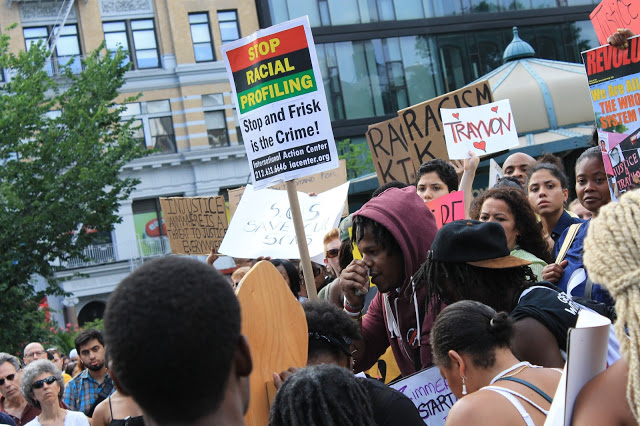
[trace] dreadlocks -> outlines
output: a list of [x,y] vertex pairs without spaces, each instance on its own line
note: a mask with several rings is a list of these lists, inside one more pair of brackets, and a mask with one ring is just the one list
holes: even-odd
[[358,244],[357,243],[364,238],[365,231],[368,227],[376,244],[380,244],[388,253],[402,253],[402,252],[398,243],[389,230],[374,220],[367,217],[358,215],[353,217],[353,224],[352,243]]
[[[438,261],[429,258],[416,273],[414,279],[417,284],[416,289],[425,286],[426,292],[425,304],[427,309],[434,309],[438,315],[441,305],[440,301],[446,304],[450,304],[462,300],[472,300],[481,302],[491,307],[498,312],[502,311],[511,312],[515,306],[521,292],[535,282],[535,276],[528,266],[503,269],[495,269],[473,266],[466,263],[454,263]],[[508,292],[511,288],[515,292]]]
[[269,426],[314,426],[318,425],[329,426],[346,426],[375,425],[368,393],[361,383],[361,379],[357,378],[347,369],[331,364],[324,364],[303,368],[287,379],[277,393],[270,413]]

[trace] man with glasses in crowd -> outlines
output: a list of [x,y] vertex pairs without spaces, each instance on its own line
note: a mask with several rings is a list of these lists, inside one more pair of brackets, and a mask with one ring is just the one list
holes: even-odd
[[23,396],[20,390],[21,367],[18,358],[4,352],[0,352],[0,394],[2,394],[0,401],[0,411],[9,415],[15,423],[19,426],[26,424],[40,414],[40,410],[30,405]]
[[64,392],[64,401],[70,411],[81,411],[88,417],[92,417],[95,407],[115,391],[114,384],[107,371],[107,367],[105,363],[104,334],[99,330],[92,329],[81,332],[75,339],[75,345],[80,359],[86,368],[68,383]]
[[47,354],[44,349],[41,343],[36,342],[32,342],[27,345],[24,350],[24,356],[23,360],[25,366],[34,361],[44,359],[48,359]]

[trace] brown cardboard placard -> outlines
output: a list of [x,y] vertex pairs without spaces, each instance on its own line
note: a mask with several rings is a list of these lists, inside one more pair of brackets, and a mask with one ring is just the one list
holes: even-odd
[[160,198],[160,202],[172,252],[173,254],[208,255],[213,247],[216,253],[228,229],[228,223],[226,213],[225,201],[223,195],[213,197],[180,197]]

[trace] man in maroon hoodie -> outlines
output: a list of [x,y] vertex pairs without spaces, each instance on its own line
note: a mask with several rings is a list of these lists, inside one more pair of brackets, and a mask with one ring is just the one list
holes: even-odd
[[[345,297],[344,309],[353,318],[361,319],[362,340],[354,343],[357,349],[354,355],[354,370],[358,372],[369,369],[390,345],[402,375],[406,376],[432,365],[432,359],[429,336],[435,315],[426,311],[425,294],[423,288],[414,293],[412,276],[425,260],[437,230],[434,216],[416,192],[415,186],[403,188],[390,188],[367,203],[353,215],[353,239],[363,257],[362,261],[355,259],[342,272],[340,281]],[[378,290],[365,316],[361,316],[364,303],[364,296],[369,286],[369,277]]]

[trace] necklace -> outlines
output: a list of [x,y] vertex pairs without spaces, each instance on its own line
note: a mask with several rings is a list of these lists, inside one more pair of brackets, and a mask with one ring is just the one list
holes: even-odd
[[500,379],[514,376],[518,374],[526,368],[530,367],[527,365],[523,365],[515,371],[509,374],[504,375],[500,377]]

